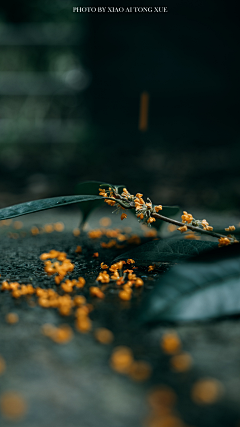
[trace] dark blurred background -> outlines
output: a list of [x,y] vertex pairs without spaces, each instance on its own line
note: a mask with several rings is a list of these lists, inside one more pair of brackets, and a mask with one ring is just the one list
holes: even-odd
[[[239,159],[240,155],[239,130],[240,59],[239,54],[239,14],[233,3],[229,5],[222,1],[197,2],[172,0],[157,6],[168,6],[168,13],[72,13],[73,6],[104,6],[102,2],[84,3],[73,0],[24,0],[5,2],[0,11],[0,206],[44,197],[73,194],[77,183],[84,180],[99,180],[125,184],[132,193],[142,192],[156,203],[179,204],[185,208],[192,207],[238,212],[240,191]],[[145,131],[139,130],[140,97],[145,90],[149,95],[148,127]],[[120,6],[130,6],[128,1]]]

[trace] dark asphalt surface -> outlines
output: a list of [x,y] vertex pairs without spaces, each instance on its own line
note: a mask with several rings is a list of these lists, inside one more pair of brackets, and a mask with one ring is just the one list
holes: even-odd
[[[142,277],[145,283],[145,289],[135,290],[131,302],[121,302],[113,285],[105,291],[105,300],[98,300],[90,297],[88,287],[96,284],[95,280],[100,269],[100,262],[110,263],[121,251],[101,248],[99,240],[91,240],[83,233],[75,238],[67,225],[65,232],[33,236],[29,234],[17,239],[9,238],[6,231],[1,233],[1,248],[0,267],[1,279],[28,283],[45,288],[55,287],[54,278],[47,276],[43,269],[43,264],[39,257],[41,253],[54,249],[65,252],[75,265],[71,278],[82,276],[86,279],[86,286],[79,293],[85,295],[88,301],[94,305],[94,310],[90,315],[93,322],[93,330],[87,334],[78,333],[74,327],[74,316],[61,317],[55,309],[45,309],[38,306],[30,307],[25,296],[15,301],[8,292],[0,292],[0,354],[6,362],[6,370],[0,377],[0,396],[8,391],[18,392],[27,402],[28,410],[24,417],[17,421],[9,421],[0,412],[0,426],[5,427],[15,425],[19,427],[79,427],[142,427],[150,410],[147,401],[148,392],[156,385],[163,384],[170,386],[178,396],[176,410],[184,425],[194,427],[237,427],[240,422],[240,378],[239,373],[240,319],[231,318],[209,323],[174,326],[174,330],[178,333],[182,343],[182,349],[193,357],[193,367],[184,373],[173,372],[170,367],[170,357],[161,350],[159,343],[163,333],[173,328],[168,325],[159,325],[149,328],[139,328],[131,322],[135,315],[135,311],[145,294],[150,292],[156,278],[165,272],[148,273],[143,270],[138,270],[138,276]],[[131,348],[136,359],[144,360],[151,364],[153,372],[150,378],[142,383],[138,383],[125,376],[114,372],[109,365],[109,360],[113,347],[123,344]],[[221,400],[210,405],[198,405],[191,399],[191,388],[197,380],[211,377],[221,382],[225,392]],[[41,333],[41,326],[46,323],[51,323],[57,326],[67,322],[74,330],[74,337],[69,343],[62,345],[55,343]],[[114,342],[109,345],[103,345],[94,340],[93,331],[98,327],[106,327],[114,333]],[[8,312],[16,312],[20,321],[14,325],[7,324],[5,318]],[[75,254],[76,245],[82,245],[83,250],[82,254]],[[92,254],[99,251],[99,258],[93,259]],[[68,225],[73,223],[71,215],[66,214],[69,220]],[[159,423],[158,427],[166,426]]]

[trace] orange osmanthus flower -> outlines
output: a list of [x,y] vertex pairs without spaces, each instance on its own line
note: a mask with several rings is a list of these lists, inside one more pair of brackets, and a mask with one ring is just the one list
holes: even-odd
[[218,239],[219,243],[218,247],[219,245],[219,247],[224,246],[226,246],[230,244],[231,243],[229,239],[226,237],[222,237]]
[[126,213],[122,213],[121,218],[122,221],[124,219],[127,218],[127,214]]

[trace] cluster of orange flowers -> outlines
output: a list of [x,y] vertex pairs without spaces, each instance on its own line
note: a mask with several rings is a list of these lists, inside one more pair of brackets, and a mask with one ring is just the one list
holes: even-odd
[[[30,285],[21,285],[17,282],[8,283],[5,280],[2,285],[2,290],[11,290],[14,297],[19,297],[22,295],[33,294],[35,293],[38,299],[38,303],[41,307],[48,308],[57,308],[60,314],[64,316],[68,316],[72,314],[73,308],[75,308],[75,314],[76,318],[75,325],[77,330],[83,333],[87,332],[91,329],[92,325],[89,314],[93,309],[92,304],[87,304],[84,296],[77,295],[72,298],[69,294],[60,295],[53,289],[43,289],[39,287],[35,289]],[[61,343],[68,342],[72,337],[72,333],[71,328],[65,325],[59,328],[57,328],[51,325],[45,325],[43,329],[43,333],[48,336],[56,342]],[[82,288],[85,283],[85,279],[79,276],[79,279],[67,280],[61,284],[61,288],[68,293],[73,291],[73,285],[77,288]],[[57,255],[56,251],[50,251],[48,255],[52,258]],[[94,290],[95,286],[90,289],[90,295],[94,297]],[[46,254],[42,254],[41,259],[46,259]],[[95,288],[100,292],[101,292],[99,288]],[[96,296],[100,297],[99,293]]]
[[137,234],[133,234],[128,240],[128,243],[131,244],[135,244],[137,245],[141,243],[141,239],[140,238]]
[[142,209],[142,208],[145,203],[142,197],[144,195],[140,193],[137,193],[135,197],[134,203],[135,201],[135,206],[136,210],[138,210]]
[[[226,246],[232,243],[239,243],[239,241],[233,236],[229,235],[226,237],[220,237],[222,238],[218,239],[219,243],[218,247],[225,246]],[[235,230],[235,226],[230,226],[227,228],[225,228],[225,231],[233,231]]]
[[[181,216],[182,220],[182,222],[196,226],[200,226],[201,225],[204,230],[211,231],[213,230],[213,227],[209,226],[209,223],[205,220],[207,219],[199,220],[195,220],[192,215],[186,212],[187,211],[183,211],[183,215]],[[232,243],[238,243],[238,242],[233,236],[229,235],[226,237],[221,237],[218,239],[219,245],[218,244],[219,247],[226,246]],[[185,225],[178,228],[178,230],[182,232],[182,233],[187,231],[188,229],[187,225]],[[197,239],[197,237],[194,233],[190,233],[186,238],[190,238]],[[235,230],[235,226],[230,226],[224,229],[227,231],[233,231]]]
[[[182,351],[182,343],[177,333],[173,330],[164,333],[160,341],[160,345],[164,353],[170,356],[170,366],[172,370],[177,373],[181,373],[191,369],[193,362],[192,358],[190,354]],[[221,383],[213,378],[209,378],[207,379],[201,379],[194,383],[192,388],[191,395],[192,399],[198,404],[211,404],[217,401],[221,396],[223,388]],[[168,402],[173,403],[176,399],[173,395],[173,393],[169,391],[166,396],[163,395],[163,391],[159,388],[159,392],[157,389],[150,395],[150,403],[153,408],[157,405],[164,405],[168,406]],[[159,414],[162,421],[171,414],[163,407],[161,411],[155,415],[159,422]],[[177,423],[176,425],[181,425]]]
[[187,223],[186,222],[189,224],[192,222],[193,218],[192,214],[188,214],[186,211],[183,211],[183,215],[181,217],[183,223]]
[[[228,237],[220,237],[222,238],[218,239],[219,243],[218,247],[225,246],[226,246],[232,243],[239,243],[239,242],[234,236],[230,235],[226,236]],[[225,231],[233,231],[235,230],[235,226],[230,226],[227,228],[225,228]]]
[[134,196],[130,194],[126,188],[123,188],[123,190],[122,195],[127,198],[131,197],[129,198],[131,198]]
[[[213,230],[213,227],[209,226],[209,223],[205,220],[207,219],[199,220],[195,220],[192,215],[193,214],[190,214],[185,211],[183,211],[183,215],[181,217],[183,223],[191,224],[194,225],[198,226],[201,225],[204,230],[211,231]],[[187,231],[187,226],[185,225],[177,229],[183,232]]]
[[[186,231],[184,238],[187,239],[200,240],[201,238],[202,237],[193,231],[192,230],[188,230],[186,226],[182,226],[185,228],[181,232]],[[169,232],[174,232],[177,228],[177,226],[173,224],[169,224],[167,228]],[[178,230],[181,231],[182,227],[179,227]]]
[[56,327],[50,324],[44,324],[42,327],[42,333],[50,338],[55,342],[60,344],[64,344],[69,342],[73,337],[73,332],[70,326],[68,325],[61,325],[60,327]]
[[[48,298],[44,298],[48,301],[47,307],[58,307],[60,314],[66,316],[70,315],[72,312],[72,308],[75,307],[76,308],[75,313],[76,320],[75,321],[75,326],[78,331],[84,333],[88,332],[92,328],[92,323],[89,317],[89,313],[93,310],[93,306],[91,304],[87,304],[85,297],[80,295],[76,295],[72,300],[69,295],[59,296],[58,294],[52,295],[52,299],[47,295]],[[43,333],[48,336],[56,342],[60,343],[64,343],[69,341],[72,337],[72,331],[70,327],[64,324],[61,328],[56,328],[51,325],[44,325],[43,329]],[[43,305],[46,307],[46,300]],[[51,288],[49,291],[53,291]]]
[[[109,187],[109,190],[104,190],[106,189],[99,188],[99,195],[105,197],[110,197],[114,198],[114,194],[111,187]],[[117,203],[116,202],[112,200],[105,200],[105,201],[108,205],[113,206]],[[109,195],[107,194],[108,192],[109,194]]]
[[[96,229],[88,232],[88,237],[92,239],[98,239],[102,237],[103,235],[111,239],[107,242],[101,242],[100,244],[102,248],[110,248],[114,247],[118,249],[121,249],[125,247],[125,245],[118,244],[118,242],[125,242],[131,244],[140,244],[141,240],[139,236],[133,233],[131,237],[130,238],[127,234],[123,234],[122,230],[117,228],[115,229]],[[151,237],[155,237],[155,233],[154,235],[148,236]]]
[[[147,427],[183,427],[187,425],[180,417],[178,412],[175,407],[177,402],[177,396],[173,389],[165,385],[157,385],[148,393],[148,401],[150,408],[150,413],[144,424]],[[223,386],[219,381],[213,378],[202,378],[194,383],[191,390],[191,397],[195,404],[201,405],[211,405],[220,399],[224,391]]]
[[96,340],[103,344],[109,344],[114,340],[114,336],[112,332],[110,330],[100,327],[102,328],[98,328],[94,331],[94,335],[96,339]]
[[182,233],[188,230],[187,226],[185,225],[178,228],[178,230]]
[[[69,293],[73,292],[73,288],[83,288],[85,284],[85,280],[82,276],[77,279],[70,280],[68,279],[61,283],[61,289],[66,293],[61,296],[53,289],[43,289],[39,287],[35,288],[30,284],[26,285],[15,282],[11,282],[3,281],[2,283],[1,290],[9,290],[14,298],[18,298],[24,295],[31,295],[35,294],[38,299],[38,304],[45,308],[57,308],[60,314],[64,316],[67,316],[71,314],[74,307],[85,306],[83,311],[86,315],[90,310],[84,297],[79,295],[76,296],[72,299]],[[43,253],[39,258],[45,262],[44,270],[50,275],[57,273],[58,274],[55,278],[55,282],[59,284],[66,274],[70,272],[74,269],[74,264],[72,264],[70,260],[66,258],[66,253],[52,250],[48,253]],[[84,326],[79,327],[79,321],[77,321],[78,326],[78,330],[82,329],[87,330],[86,323],[88,323],[88,329],[89,331],[90,320],[87,320],[85,315]],[[52,262],[48,259],[56,259],[59,261]]]
[[[117,249],[121,249],[125,247],[127,245],[120,245],[116,242],[117,241],[112,239],[108,241],[110,242],[101,242],[101,244],[100,244],[102,248],[109,248],[114,247]],[[137,245],[141,243],[141,240],[139,236],[135,234],[133,234],[128,240],[127,238],[127,243],[130,244],[135,244]]]
[[[153,210],[152,204],[151,202],[147,203],[146,204],[142,197],[143,196],[141,193],[137,193],[134,201],[135,203],[136,212],[137,211],[142,210],[142,212],[138,213],[137,212],[137,217],[142,220],[145,218],[146,211],[149,210]],[[148,224],[150,224],[156,221],[156,220],[154,217],[150,216],[147,221]],[[162,210],[162,205],[157,205],[159,206],[155,206],[154,209],[155,212],[159,212],[159,210]]]
[[56,292],[52,289],[47,289],[37,288],[36,291],[36,295],[38,298],[38,303],[41,307],[48,308],[58,308],[59,313],[64,316],[67,316],[71,314],[73,306],[75,305],[74,302],[68,294],[61,296]]
[[[79,306],[85,298],[80,296],[77,296],[73,299],[67,294],[72,293],[74,288],[83,288],[86,282],[82,276],[77,279],[68,279],[61,283],[61,288],[66,294],[60,297],[53,289],[45,290],[41,289],[36,291],[37,296],[40,296],[39,305],[46,307],[57,307],[60,313],[61,314],[66,316],[70,315],[74,306]],[[57,276],[55,276],[55,281],[58,285],[68,273],[73,271],[75,265],[66,257],[66,253],[57,251],[52,249],[49,253],[43,253],[39,258],[44,261],[45,265],[44,271],[45,270],[49,276],[50,275],[57,273]],[[48,260],[49,258],[59,260],[52,263]]]
[[157,220],[153,217],[150,217],[147,221],[148,224],[150,224],[156,221]]
[[235,230],[235,226],[230,226],[227,228],[225,228],[225,231],[234,231]]
[[106,237],[111,238],[115,238],[120,241],[122,241],[127,240],[128,236],[123,234],[121,229],[115,228],[117,229],[96,229],[88,232],[88,237],[92,239],[96,239],[100,238],[105,235]]
[[[45,273],[46,271],[48,275],[58,274],[55,276],[55,283],[58,284],[62,281],[66,274],[73,271],[74,267],[74,266],[68,258],[67,260],[67,256],[65,252],[60,252],[56,250],[52,250],[48,253],[43,253],[40,257],[41,260],[44,261],[45,267],[44,266]],[[50,259],[57,259],[57,261],[53,262],[50,261]]]
[[102,248],[111,248],[115,246],[116,248],[121,249],[119,248],[124,248],[125,246],[126,245],[121,245],[117,244],[117,242],[115,240],[111,239],[112,240],[108,240],[110,241],[106,243],[107,242],[101,242],[101,244],[100,244]]
[[111,206],[115,206],[116,202],[112,200],[105,200],[106,203]]
[[[58,301],[60,305],[59,310],[62,315],[67,315],[71,314],[71,308],[76,307],[75,315],[76,317],[75,325],[77,330],[81,332],[88,332],[91,328],[91,322],[88,315],[93,308],[90,304],[86,304],[86,300],[85,297],[78,295],[73,298],[73,300],[67,295],[62,297],[58,297]],[[71,339],[73,334],[71,328],[67,325],[62,325],[61,327],[57,328],[52,325],[45,324],[42,329],[42,332],[58,343],[63,343],[67,342]],[[54,303],[52,302],[49,307],[54,306]],[[54,301],[57,302],[57,300]]]
[[100,272],[96,280],[101,282],[102,283],[109,283],[110,279],[109,274],[108,275],[106,270],[102,271],[104,272]]
[[[150,212],[159,212],[159,210],[162,210],[162,205],[155,206],[154,209],[151,202],[145,203],[145,202],[142,197],[144,195],[140,193],[135,194],[137,195],[135,196],[130,194],[126,188],[123,188],[123,191],[121,195],[126,201],[130,202],[134,201],[135,204],[136,214],[139,219],[142,220],[146,218],[146,214],[147,212],[147,222],[150,226],[156,219],[154,217],[150,216]],[[99,195],[103,196],[104,197],[108,197],[108,191],[100,188],[99,191]],[[117,203],[117,199],[116,201],[110,200],[105,199],[105,202],[111,206],[113,206]],[[115,198],[114,191],[110,188],[109,187],[110,197]],[[122,212],[121,216],[121,220],[127,218],[127,214]],[[119,208],[125,209],[120,205],[119,203]],[[140,211],[142,212],[137,212]]]
[[[204,230],[211,231],[213,230],[213,227],[209,226],[209,223],[205,220],[207,219],[199,220],[195,220],[192,215],[193,214],[190,214],[185,211],[183,211],[183,215],[181,217],[183,223],[191,224],[195,225],[195,222],[197,226],[201,225]],[[187,226],[185,225],[177,229],[183,232],[187,231]]]
[[[65,227],[64,223],[60,222],[55,222],[57,223],[50,224],[46,224],[41,227],[33,226],[31,228],[31,234],[34,236],[44,233],[51,233],[55,231],[59,232],[63,231]],[[18,233],[16,232],[9,232],[8,235],[9,238],[17,239],[20,237],[26,237],[27,233],[28,232],[22,231]],[[13,221],[15,222],[11,225],[17,230],[18,230],[22,229],[23,225],[24,224],[20,221]],[[4,226],[9,226],[12,222],[11,218],[8,220],[4,220],[0,221],[0,227],[6,225]],[[78,236],[80,234],[80,230],[78,228],[73,230],[73,232],[74,236]]]
[[[143,200],[143,194],[137,192],[136,196],[131,195],[125,187],[121,195],[125,200],[125,201],[132,202],[134,201],[136,211],[136,215],[139,220],[143,220],[150,226],[157,219],[151,214],[156,213],[162,210],[162,205],[158,205],[153,208],[151,201],[147,203]],[[183,215],[181,217],[184,225],[177,228],[182,233],[188,231],[188,225],[193,225],[197,227],[201,226],[203,230],[212,231],[213,229],[205,219],[201,220],[195,220],[192,215],[186,211],[183,211]],[[239,242],[232,236],[228,236],[226,237],[222,237],[218,239],[219,243],[219,246],[225,246],[234,243]],[[108,243],[102,243],[102,247],[110,248],[111,247],[117,245],[113,240]],[[104,197],[108,197],[108,192],[104,189],[99,188],[100,195]],[[197,237],[192,233],[185,237],[191,240],[191,238],[196,239]],[[224,230],[228,231],[235,231],[235,226],[230,226]],[[117,204],[117,200],[115,201],[105,200],[108,204],[113,205]],[[109,188],[110,193],[110,197],[115,198],[114,192],[112,188]],[[122,213],[121,218],[122,220],[128,216],[124,213]]]
[[[66,253],[55,250],[51,250],[47,253],[41,254],[40,258],[44,263],[44,271],[50,276],[55,275],[55,283],[60,285],[60,288],[64,291],[64,295],[60,295],[53,289],[34,288],[31,284],[24,285],[17,282],[9,282],[5,280],[2,283],[1,290],[11,292],[14,299],[24,295],[35,295],[40,306],[44,308],[57,308],[60,314],[64,316],[68,316],[72,314],[74,309],[76,318],[75,325],[77,330],[83,333],[88,332],[92,327],[92,323],[89,314],[93,309],[92,305],[87,303],[85,297],[79,295],[71,296],[70,294],[76,289],[82,288],[85,284],[85,279],[82,277],[70,280],[69,278],[63,281],[66,275],[74,270],[74,264],[67,257]],[[127,262],[123,261],[113,264],[110,268],[105,264],[101,262],[102,271],[98,276],[97,280],[103,283],[108,283],[112,279],[119,285],[123,284],[124,286],[119,296],[123,299],[130,299],[132,291],[131,287],[134,283],[136,288],[143,285],[143,281],[133,273],[132,265],[134,261],[130,259]],[[42,331],[43,333],[57,343],[65,343],[72,339],[73,334],[72,330],[69,326],[65,325],[58,327],[48,324],[43,326]],[[117,230],[102,230],[92,232],[89,237],[97,238],[104,234],[122,241],[126,240],[127,236],[123,235],[118,228]],[[104,298],[104,294],[100,288],[96,286],[90,286],[89,291],[90,297]],[[112,341],[112,333],[107,330],[107,337],[105,332],[98,331],[98,341],[106,343]],[[124,273],[128,279],[126,284],[123,277],[118,273],[122,271],[124,264],[127,264]],[[77,246],[76,252],[80,254],[82,250],[81,246]],[[29,304],[35,305],[34,301],[30,300]],[[14,323],[8,315],[8,321]],[[109,270],[108,274],[106,269]]]
[[184,238],[187,239],[196,240],[200,240],[201,238],[201,236],[194,232],[190,230],[188,230],[185,235]]
[[157,205],[159,206],[155,206],[154,208],[156,212],[160,212],[158,211],[162,210],[162,205]]
[[175,407],[177,400],[176,394],[173,389],[165,385],[158,385],[153,388],[148,394],[148,401],[150,412],[148,417],[145,422],[146,427],[164,426],[168,427],[173,426],[180,427],[184,427],[185,423],[179,418],[178,414],[175,413]]
[[208,231],[212,231],[213,229],[213,227],[209,226],[209,224],[204,218],[201,222],[203,229],[207,230]]
[[92,239],[96,239],[101,238],[103,234],[103,230],[97,229],[95,230],[89,231],[88,233],[88,237]]
[[[41,228],[34,226],[31,229],[31,234],[33,235],[37,235],[41,233],[51,233],[54,231],[62,232],[63,231],[65,226],[64,225],[62,222],[59,222],[51,224],[46,224],[42,227]],[[20,221],[14,221],[13,226],[16,230],[20,230],[23,226],[23,223]],[[10,225],[12,220],[3,220],[4,221],[0,221],[0,226],[3,225]],[[14,235],[19,235],[16,233],[10,233],[9,235],[10,237],[14,237]],[[23,237],[27,234],[22,234],[21,232],[21,236]]]
[[[70,315],[73,307],[79,305],[78,296],[77,296],[72,300],[70,296],[66,294],[61,296],[56,292],[52,289],[45,289],[38,287],[36,289],[30,284],[26,285],[16,282],[12,282],[8,283],[6,280],[2,282],[1,290],[5,291],[9,291],[12,293],[12,297],[16,298],[20,298],[22,296],[27,295],[31,295],[35,294],[37,296],[39,305],[45,308],[58,308],[60,314],[66,316]],[[83,278],[84,284],[85,282]]]
[[[99,273],[99,274],[96,280],[102,283],[109,283],[111,279],[116,282],[117,285],[123,285],[119,293],[119,298],[123,300],[130,300],[132,296],[132,288],[133,284],[136,288],[143,286],[144,283],[142,279],[133,274],[133,271],[136,267],[127,268],[123,271],[123,267],[126,263],[126,267],[127,267],[135,263],[135,261],[131,259],[127,259],[127,264],[125,261],[120,261],[114,264],[109,267],[102,262],[100,267],[104,270]],[[107,274],[107,268],[110,271]]]
[[229,238],[227,237],[222,237],[218,239],[219,243],[218,247],[219,245],[219,247],[226,246],[230,244],[231,244],[231,242]]
[[96,298],[104,299],[105,297],[104,293],[96,286],[93,286],[89,288],[90,295],[93,297],[98,297]]
[[12,297],[17,298],[24,295],[31,295],[35,293],[35,290],[31,284],[24,285],[17,282],[13,282],[3,281],[2,283],[1,290],[4,291],[10,291],[12,295]]
[[[170,331],[164,333],[161,339],[160,344],[163,351],[170,356],[170,366],[172,370],[177,373],[181,373],[191,369],[193,362],[192,358],[190,354],[182,351],[182,345],[180,339],[178,335],[175,331]],[[220,399],[223,393],[223,387],[221,383],[217,380],[213,378],[202,378],[194,383],[192,387],[191,394],[192,400],[196,403],[202,405],[202,404],[207,405],[215,403],[216,401]],[[160,394],[156,401],[157,394],[155,393],[151,398],[151,403],[157,403],[160,396]],[[168,417],[169,413],[163,414],[162,416],[166,415]],[[152,397],[154,397],[154,401],[152,401]],[[164,402],[163,398],[160,399]]]
[[78,280],[74,279],[70,280],[71,279],[67,279],[64,283],[61,284],[61,288],[62,288],[64,292],[71,293],[73,291],[73,287],[79,288],[83,288],[85,284],[86,283],[84,278],[83,277],[79,277]]
[[99,188],[99,195],[105,197],[109,196],[107,195],[109,194],[107,194],[105,189]]
[[133,380],[138,381],[143,381],[148,379],[152,373],[152,369],[150,364],[144,361],[138,361],[134,360],[133,354],[130,348],[123,346],[118,346],[120,347],[115,347],[112,353],[110,360],[110,365],[116,372],[130,376]]
[[90,331],[92,327],[92,323],[90,318],[89,317],[89,313],[93,310],[93,306],[90,304],[85,304],[85,302],[84,301],[76,311],[75,314],[76,317],[75,326],[78,331],[82,333],[86,333]]
[[[3,281],[1,290],[7,290],[11,291],[14,298],[18,298],[23,295],[30,295],[35,294],[38,298],[38,304],[45,308],[58,308],[60,314],[66,316],[70,315],[74,306],[79,305],[79,298],[82,304],[82,296],[75,296],[73,300],[69,295],[75,289],[83,288],[85,284],[85,280],[82,276],[77,279],[67,279],[59,285],[66,295],[61,296],[55,291],[52,289],[33,288],[31,284],[25,285],[14,282],[8,283],[7,281]],[[136,276],[133,272],[135,260],[129,259],[126,261],[120,261],[114,264],[109,267],[102,262],[101,267],[103,270],[99,274],[96,280],[104,284],[110,282],[110,280],[115,281],[117,285],[123,285],[119,293],[119,298],[123,300],[130,300],[132,296],[132,289],[133,285],[135,288],[142,287],[144,283],[142,279]],[[74,265],[66,257],[65,253],[54,250],[52,250],[48,253],[43,253],[39,258],[45,262],[44,270],[50,275],[57,273],[58,274],[55,278],[55,282],[59,284],[61,279],[69,272],[73,271]],[[105,296],[103,292],[96,286],[92,286],[89,290],[91,296],[103,299]],[[58,261],[49,262],[48,258],[53,259],[58,259]],[[123,269],[124,264],[132,268],[127,268]],[[61,266],[59,261],[62,261]]]

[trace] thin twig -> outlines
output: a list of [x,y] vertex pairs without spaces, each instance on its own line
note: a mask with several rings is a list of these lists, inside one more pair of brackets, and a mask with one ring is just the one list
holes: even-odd
[[[154,218],[162,220],[166,222],[168,222],[177,226],[180,227],[186,226],[189,229],[195,232],[196,232],[218,238],[218,239],[223,237],[224,238],[228,236],[221,234],[206,230],[199,227],[195,227],[195,226],[180,222],[170,218],[164,216],[157,213],[153,213],[150,215]],[[107,197],[104,198],[106,199],[112,200],[114,201],[119,200],[116,202],[126,209],[135,209],[135,202],[128,201],[127,202],[125,198],[118,194],[117,193],[115,198]],[[128,206],[123,203],[122,204],[122,200],[128,203]]]
[[160,219],[164,221],[168,222],[175,225],[179,227],[185,226],[189,229],[193,231],[200,232],[198,233],[210,235],[217,238],[226,237],[226,235],[219,234],[212,231],[205,230],[198,227],[193,226],[188,224],[183,223],[170,218],[164,216],[156,213],[153,213],[151,216],[155,218]]

